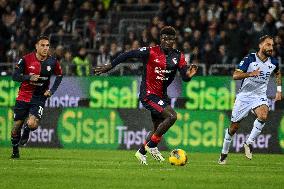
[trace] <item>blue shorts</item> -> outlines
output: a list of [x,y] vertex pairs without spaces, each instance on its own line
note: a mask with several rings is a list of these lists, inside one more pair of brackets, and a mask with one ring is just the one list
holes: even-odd
[[18,101],[17,99],[14,109],[14,121],[23,120],[25,120],[29,115],[30,114],[34,115],[36,117],[40,120],[43,114],[43,113],[45,102],[41,102],[37,103],[32,102]]
[[140,98],[142,104],[147,110],[151,111],[152,117],[159,117],[164,110],[169,104],[170,106],[170,99],[168,98],[162,98],[156,95],[152,94],[151,94],[144,97]]

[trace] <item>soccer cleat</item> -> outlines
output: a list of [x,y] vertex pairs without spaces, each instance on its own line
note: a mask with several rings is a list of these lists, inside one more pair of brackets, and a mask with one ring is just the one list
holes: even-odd
[[139,160],[141,164],[146,165],[148,165],[146,159],[147,156],[140,153],[139,150],[135,153],[135,157]]
[[244,143],[244,147],[243,145],[245,151],[245,155],[250,161],[252,158],[252,145],[250,144]]
[[161,153],[159,151],[157,147],[151,148],[147,146],[149,145],[145,145],[145,150],[149,153],[150,153],[153,158],[158,161],[160,161],[160,162],[165,160]]
[[24,130],[24,131],[21,137],[20,142],[21,145],[25,145],[28,141],[29,139],[30,131],[28,130]]
[[11,157],[12,159],[16,159],[20,158],[19,150],[18,147],[13,147],[13,151]]
[[223,165],[225,165],[227,162],[227,158],[228,154],[224,154],[222,152],[218,161],[218,164]]

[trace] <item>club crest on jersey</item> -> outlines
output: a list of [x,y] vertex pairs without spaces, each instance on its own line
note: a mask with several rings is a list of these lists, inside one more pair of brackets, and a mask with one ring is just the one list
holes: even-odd
[[159,59],[155,59],[154,62],[159,63],[160,62]]
[[47,71],[50,71],[51,69],[51,67],[49,66],[47,66]]
[[177,60],[178,59],[174,58],[171,60],[175,63],[173,64],[177,64]]
[[164,106],[164,102],[161,100],[157,103],[162,106],[163,104]]

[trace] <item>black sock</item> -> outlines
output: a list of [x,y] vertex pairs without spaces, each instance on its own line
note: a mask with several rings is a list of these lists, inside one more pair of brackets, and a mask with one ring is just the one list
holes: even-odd
[[23,136],[25,134],[29,134],[29,133],[31,130],[28,126],[27,124],[24,125]]
[[147,152],[145,149],[144,143],[140,148],[139,151],[141,154],[145,155]]
[[157,143],[155,143],[155,142],[151,140],[147,143],[148,147],[152,148],[157,147]]

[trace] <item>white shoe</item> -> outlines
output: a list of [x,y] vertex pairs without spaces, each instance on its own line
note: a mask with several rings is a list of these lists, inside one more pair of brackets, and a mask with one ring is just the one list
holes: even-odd
[[252,159],[252,145],[250,144],[244,143],[243,147],[244,147],[245,152],[245,156],[250,160]]
[[153,158],[158,161],[160,161],[160,162],[165,160],[161,153],[159,151],[157,147],[151,148],[146,145],[145,146],[145,150],[149,153],[150,153]]
[[135,157],[139,160],[141,164],[146,165],[148,165],[146,159],[147,156],[140,153],[139,150],[135,153]]
[[219,160],[218,159],[218,164],[223,165],[225,165],[227,162],[227,154],[221,154]]

